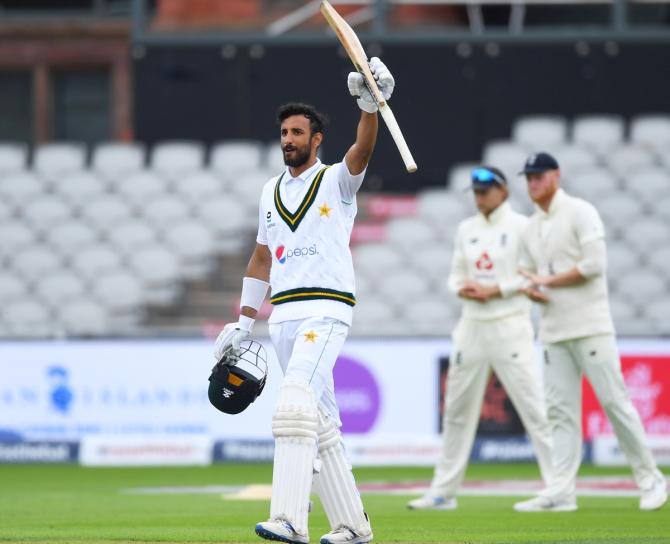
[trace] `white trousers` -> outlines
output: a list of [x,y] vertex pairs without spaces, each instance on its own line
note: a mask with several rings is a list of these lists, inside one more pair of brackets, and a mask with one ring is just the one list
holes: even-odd
[[314,393],[320,408],[341,426],[334,390],[333,368],[348,334],[349,327],[341,321],[326,317],[317,317],[301,320],[287,321],[269,326],[269,333],[285,378],[292,378],[308,385]]
[[656,464],[645,441],[645,433],[638,413],[630,400],[624,383],[615,336],[607,334],[547,344],[545,348],[544,383],[548,414],[555,446],[553,457],[556,479],[551,491],[556,498],[574,499],[576,491],[576,477],[581,462],[582,442],[582,374],[586,375],[603,409],[609,418],[620,445],[631,466],[636,483],[642,489],[649,489],[654,483]]
[[450,357],[442,435],[442,454],[436,466],[430,494],[435,496],[454,497],[463,479],[480,416],[482,402],[491,369],[493,369],[510,397],[532,442],[545,485],[549,486],[553,481],[551,461],[551,434],[541,393],[541,384],[535,360],[532,326],[527,316],[516,314],[505,318],[484,321],[462,318],[453,333],[454,348]]

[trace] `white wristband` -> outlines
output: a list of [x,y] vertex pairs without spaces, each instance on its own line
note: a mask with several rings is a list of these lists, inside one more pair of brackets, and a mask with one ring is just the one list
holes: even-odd
[[251,277],[244,277],[240,301],[240,309],[246,306],[258,311],[260,308],[264,300],[270,283]]
[[239,328],[248,332],[251,332],[252,329],[255,321],[254,319],[247,316],[241,315],[240,314],[238,321]]

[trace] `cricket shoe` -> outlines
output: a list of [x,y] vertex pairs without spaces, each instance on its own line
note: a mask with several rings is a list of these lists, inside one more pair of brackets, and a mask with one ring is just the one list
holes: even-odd
[[364,532],[357,532],[345,526],[341,526],[321,537],[320,544],[363,544],[371,542],[373,538],[373,535],[369,528]]
[[639,506],[640,510],[647,511],[655,510],[660,508],[664,505],[668,498],[667,487],[666,481],[662,474],[658,471],[656,478],[652,487],[648,490],[643,491],[640,500]]
[[445,497],[425,495],[425,496],[412,500],[407,503],[407,508],[414,510],[456,510],[458,506],[457,501],[454,497]]
[[528,500],[516,503],[514,506],[514,510],[518,512],[572,512],[577,510],[577,505],[575,500],[553,500],[543,496],[539,496]]
[[299,534],[288,521],[281,519],[273,519],[268,521],[258,523],[255,528],[256,534],[260,537],[267,540],[283,542],[290,544],[309,544],[309,536],[305,535]]

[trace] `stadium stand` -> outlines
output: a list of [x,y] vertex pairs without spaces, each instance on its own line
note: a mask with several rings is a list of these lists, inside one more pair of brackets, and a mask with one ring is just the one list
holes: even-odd
[[[258,197],[264,183],[283,168],[278,145],[236,140],[214,144],[208,156],[205,146],[196,142],[164,142],[149,151],[138,143],[102,143],[89,150],[78,144],[50,144],[37,147],[30,162],[27,146],[5,142],[0,144],[0,253],[4,268],[0,276],[1,336],[34,336],[131,334],[160,329],[199,330],[206,321],[225,321],[232,312],[239,289],[239,279],[255,239]],[[510,140],[495,140],[483,147],[482,162],[502,167],[510,179],[512,206],[524,212],[533,211],[517,173],[526,156],[540,145],[555,152],[562,167],[564,184],[569,191],[597,204],[609,236],[609,270],[613,312],[620,335],[670,334],[668,315],[670,183],[670,116],[660,114],[635,116],[628,125],[618,116],[583,116],[570,121],[562,117],[537,115],[520,118],[513,123]],[[353,238],[367,241],[353,245],[359,302],[352,334],[395,335],[401,334],[445,335],[455,322],[460,304],[446,287],[455,225],[475,210],[469,190],[471,162],[450,167],[444,188],[427,188],[410,197],[359,195],[360,223],[367,235]]]

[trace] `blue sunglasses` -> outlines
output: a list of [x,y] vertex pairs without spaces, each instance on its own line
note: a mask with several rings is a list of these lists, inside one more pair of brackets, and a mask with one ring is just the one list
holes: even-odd
[[505,180],[501,178],[498,174],[486,168],[476,168],[472,170],[471,175],[472,181],[483,183],[497,183],[501,185],[505,185],[506,184]]

